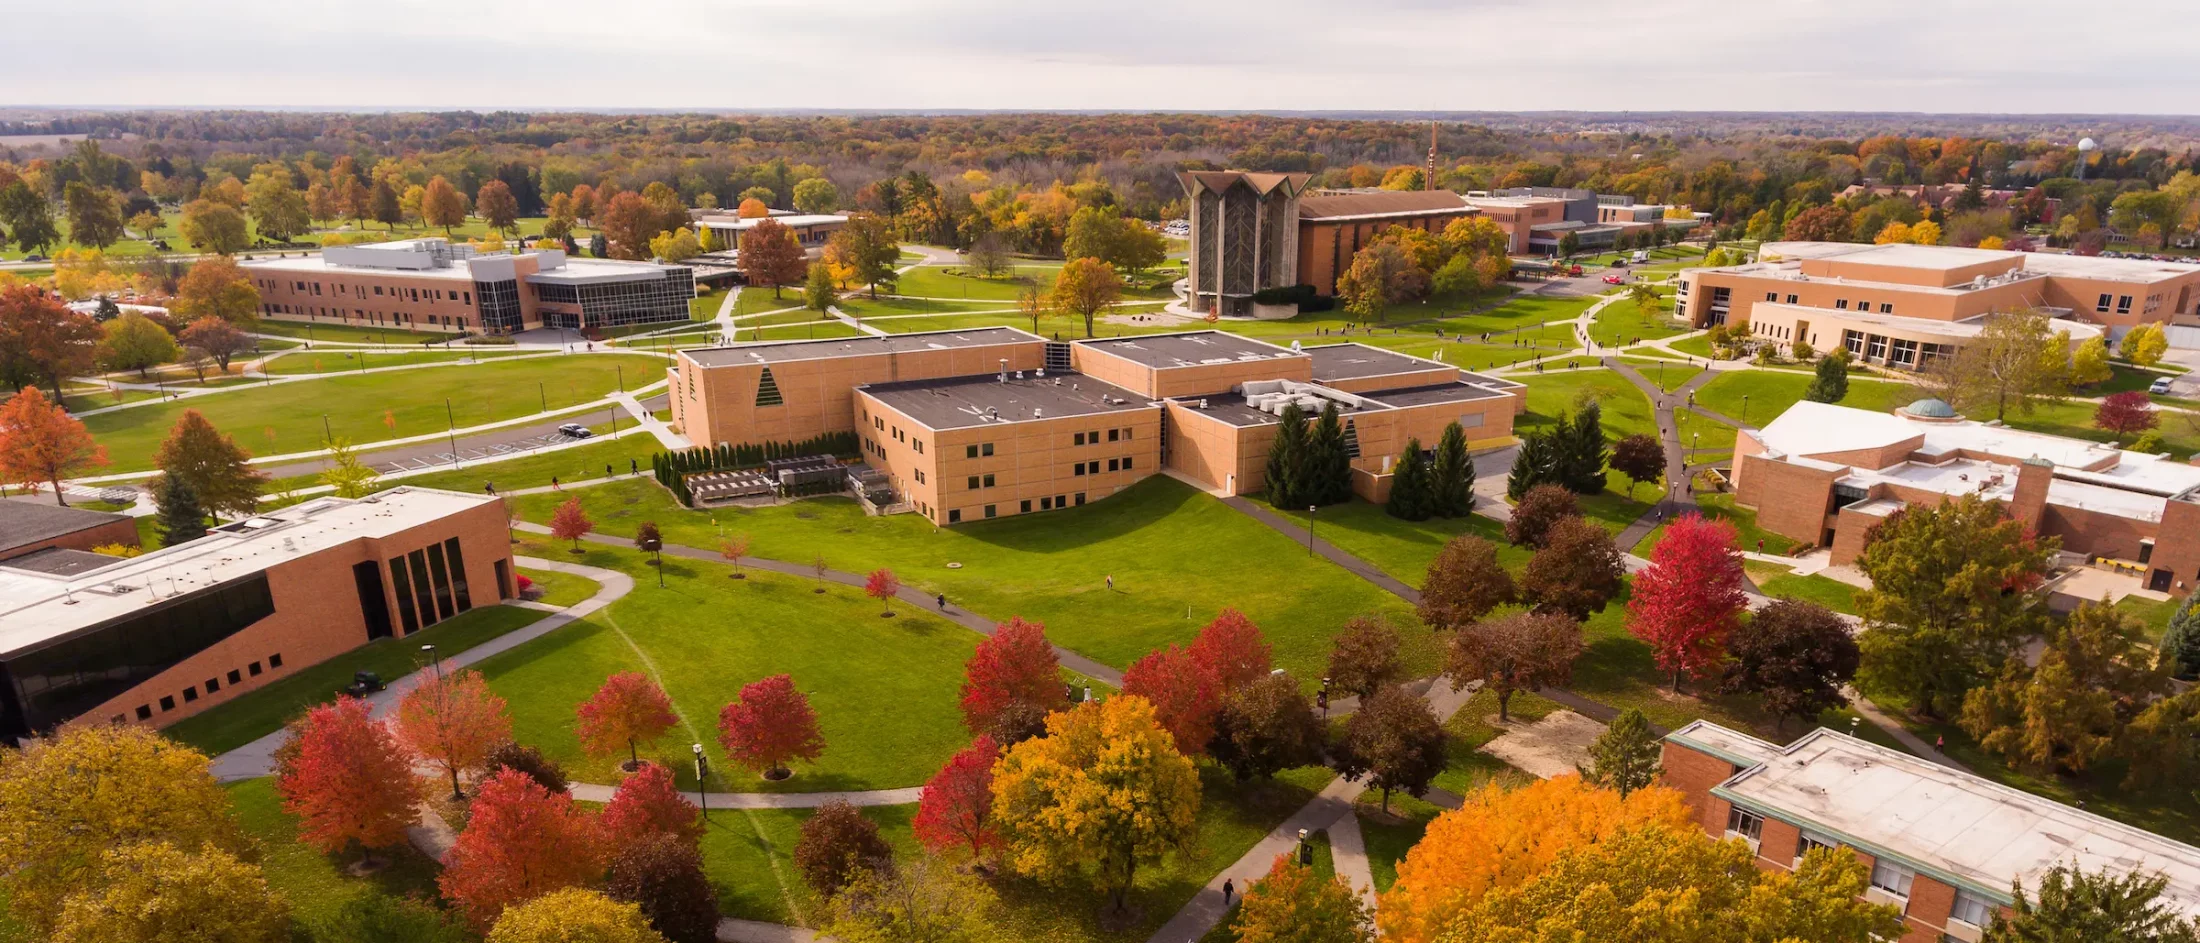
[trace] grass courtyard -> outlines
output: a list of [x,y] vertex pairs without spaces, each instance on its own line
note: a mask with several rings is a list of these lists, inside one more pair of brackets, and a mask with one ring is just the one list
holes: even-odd
[[606,354],[596,355],[498,360],[430,369],[320,378],[118,410],[89,417],[85,425],[108,450],[112,461],[107,474],[151,469],[153,454],[184,410],[195,409],[245,448],[261,455],[308,451],[322,447],[325,429],[356,444],[440,432],[454,420],[459,428],[539,413],[545,400],[553,410],[595,400],[615,390],[622,370],[629,390],[661,379],[664,360],[646,355]]

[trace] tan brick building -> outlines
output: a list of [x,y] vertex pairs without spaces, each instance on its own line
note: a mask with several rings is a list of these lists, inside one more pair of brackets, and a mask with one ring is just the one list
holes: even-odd
[[2042,534],[2060,538],[2064,551],[2122,562],[2145,571],[2147,588],[2182,596],[2200,584],[2200,466],[2087,441],[2030,432],[1964,419],[1938,400],[1922,400],[1889,414],[1805,401],[1797,403],[1764,428],[1739,432],[1732,471],[1737,504],[1756,509],[1760,527],[1804,543],[1830,547],[1834,564],[1850,563],[1862,552],[1869,527],[1908,504],[1932,505],[1968,493],[2009,504],[2012,515]]
[[1525,405],[1520,384],[1357,343],[1288,349],[1219,330],[1134,336],[1059,343],[1005,327],[823,341],[781,342],[681,351],[670,374],[675,424],[701,445],[799,441],[828,433],[857,432],[865,462],[879,470],[914,510],[941,524],[1072,507],[1110,495],[1149,475],[1170,470],[1226,494],[1261,491],[1266,457],[1286,403],[1297,403],[1311,415],[1333,401],[1344,418],[1356,492],[1373,501],[1385,500],[1393,468],[1410,438],[1433,450],[1448,423],[1459,422],[1477,450],[1512,443],[1512,419]]
[[2106,332],[2113,340],[2140,323],[2200,323],[2200,265],[1937,246],[1830,243],[1767,243],[1754,264],[1683,271],[1675,302],[1677,315],[1697,327],[1748,322],[1752,335],[1784,346],[1801,339],[1820,352],[1844,347],[1866,363],[1914,369],[1948,354],[1979,331],[1986,314],[2044,308],[2076,343]]
[[2186,916],[2200,913],[2200,849],[1931,762],[1824,728],[1783,747],[1700,720],[1668,735],[1663,746],[1663,783],[1681,792],[1708,834],[1748,843],[1763,870],[1791,870],[1807,850],[1820,846],[1850,851],[1872,872],[1865,899],[1899,908],[1907,927],[1900,943],[1977,943],[1995,913],[2010,906],[2013,883],[2034,892],[2043,873],[2061,863],[2091,871],[2152,872],[2168,879],[2163,903]]
[[[19,737],[80,719],[164,726],[379,638],[404,636],[513,595],[515,577],[503,508],[495,497],[400,486],[360,500],[324,497],[216,528],[205,537],[131,559],[77,555],[61,566],[0,563],[0,739]],[[25,561],[80,551],[60,550],[18,558]]]
[[519,253],[477,253],[471,246],[426,238],[368,245],[326,247],[318,256],[250,260],[240,263],[260,294],[262,318],[412,330],[504,334],[544,327],[578,330],[647,323],[688,322],[690,301],[695,297],[693,272],[685,266],[569,257],[561,250],[525,250]]

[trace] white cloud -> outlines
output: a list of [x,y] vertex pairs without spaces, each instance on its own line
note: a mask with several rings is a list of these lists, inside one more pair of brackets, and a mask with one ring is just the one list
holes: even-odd
[[1697,110],[2192,113],[2184,0],[2114,0],[2087,10],[2041,0],[1768,0],[1355,0],[1119,0],[1095,5],[1026,0],[651,0],[434,3],[423,0],[211,0],[189,4],[143,0],[0,0],[0,94],[11,104],[595,108],[1001,108],[1228,110]]

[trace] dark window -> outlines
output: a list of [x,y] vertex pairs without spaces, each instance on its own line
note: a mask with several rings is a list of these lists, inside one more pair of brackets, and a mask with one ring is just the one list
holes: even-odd
[[405,556],[411,576],[416,606],[423,626],[432,626],[437,620],[432,579],[427,568],[426,555],[423,550],[415,550]]
[[453,537],[446,540],[443,544],[451,571],[451,580],[457,611],[464,612],[471,610],[470,589],[462,552],[457,538]]
[[983,443],[980,447],[980,455],[989,457],[995,455],[993,443]]
[[960,509],[950,509],[948,512],[948,523],[959,523],[962,513]]
[[389,568],[404,634],[409,635],[417,631],[422,627],[416,613],[410,579],[403,556],[389,559]]
[[1075,494],[1075,504],[1078,506],[1083,506],[1086,502],[1086,493],[1080,492]]
[[1120,470],[1120,460],[1116,459],[1108,459],[1108,470],[1112,472]]
[[979,488],[981,479],[977,476],[969,476],[967,482],[967,490],[975,490]]
[[1026,499],[1020,502],[1020,513],[1030,513],[1032,510],[1032,504],[1030,500]]
[[991,474],[987,474],[983,476],[983,483],[986,488],[991,488],[995,486],[995,475]]
[[973,444],[966,446],[966,458],[977,458],[979,455],[979,446]]
[[1108,436],[1107,441],[1114,442],[1119,440],[1121,430],[1117,429],[1110,429],[1108,432]]
[[142,609],[8,659],[0,671],[0,736],[26,734],[63,723],[153,677],[275,612],[265,575],[256,576],[183,596],[157,601]]
[[259,676],[262,672],[261,662],[255,661],[248,664],[248,673],[252,676]]
[[1085,434],[1081,432],[1073,433],[1073,444],[1076,446],[1083,446],[1085,443]]
[[214,693],[219,691],[221,686],[218,679],[210,678],[204,682],[204,686],[208,693]]
[[454,601],[452,597],[445,557],[441,544],[432,544],[425,550],[429,565],[439,619],[447,619],[456,613]]
[[195,686],[187,686],[183,691],[183,699],[186,703],[195,702],[198,698],[198,693]]
[[233,669],[227,673],[227,679],[229,683],[233,685],[241,682],[242,679],[240,671]]
[[164,696],[160,698],[160,708],[163,712],[172,711],[175,707],[175,700],[173,696]]
[[148,705],[139,705],[136,709],[136,713],[137,719],[142,720],[149,719],[152,715],[152,708]]
[[1080,462],[1075,465],[1073,473],[1076,476],[1082,476],[1086,474],[1086,467],[1084,463]]
[[[1052,509],[1053,501],[1052,497],[1042,497],[1040,500],[1040,510],[1048,510]],[[1025,503],[1028,505],[1028,501]]]
[[283,665],[282,655],[279,653],[269,655],[268,662],[270,669],[280,669]]
[[996,505],[989,505],[984,506],[984,516],[989,519],[997,516]]
[[380,575],[381,566],[377,561],[368,560],[353,565],[355,591],[363,620],[366,626],[368,640],[391,637],[392,631],[386,596]]
[[783,397],[772,372],[768,366],[762,369],[757,393],[754,405],[758,407],[778,406],[783,404]]

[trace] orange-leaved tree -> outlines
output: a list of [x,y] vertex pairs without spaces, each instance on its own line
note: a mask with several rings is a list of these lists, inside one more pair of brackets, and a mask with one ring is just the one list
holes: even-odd
[[583,508],[578,497],[574,496],[559,506],[554,513],[549,526],[554,537],[572,541],[572,553],[580,553],[579,540],[594,531],[594,524]]
[[594,695],[577,707],[576,735],[586,752],[594,756],[612,755],[622,746],[629,750],[630,756],[626,769],[639,768],[638,745],[658,738],[678,722],[669,697],[654,681],[641,672],[621,672],[610,676]]
[[387,726],[372,719],[367,703],[345,695],[333,703],[313,707],[291,726],[291,737],[279,754],[278,788],[286,812],[298,818],[298,840],[327,854],[358,844],[371,859],[373,849],[391,847],[405,842],[405,829],[417,819],[418,792],[411,770],[411,755]]
[[52,486],[57,503],[66,506],[61,480],[109,463],[105,448],[97,444],[83,424],[33,386],[26,386],[0,407],[0,479],[26,486],[44,482]]
[[1241,912],[1235,924],[1239,943],[1283,943],[1287,941],[1318,940],[1333,943],[1374,943],[1372,910],[1340,873],[1324,879],[1309,866],[1298,863],[1292,854],[1276,855],[1269,872],[1245,890]]
[[672,772],[667,766],[647,762],[637,771],[622,781],[604,810],[600,823],[608,841],[619,847],[629,847],[661,834],[672,835],[694,848],[702,837],[703,828],[697,807],[686,800],[677,790]]
[[1439,815],[1399,867],[1397,882],[1380,899],[1379,920],[1384,939],[1408,943],[1426,943],[1491,891],[1524,885],[1567,851],[1597,842],[1623,829],[1652,824],[1691,828],[1690,814],[1679,793],[1663,787],[1642,788],[1622,799],[1618,792],[1589,786],[1575,776],[1561,776],[1509,791],[1493,783],[1467,796],[1462,808]]
[[464,671],[422,682],[400,702],[396,719],[399,734],[413,751],[449,773],[454,799],[465,798],[459,784],[460,772],[481,767],[493,749],[511,740],[511,722],[504,712],[506,701],[492,692],[480,672]]
[[777,299],[783,286],[804,281],[809,267],[805,251],[796,240],[794,233],[776,220],[763,218],[741,234],[738,244],[738,258],[742,272],[752,286],[771,286]]
[[786,764],[793,760],[815,761],[825,747],[814,710],[786,673],[758,680],[743,687],[738,700],[725,706],[720,715],[720,743],[731,759],[773,780],[785,779],[790,774]]
[[477,932],[489,928],[507,907],[562,888],[591,886],[603,876],[607,848],[596,816],[576,804],[568,793],[553,793],[520,770],[507,769],[484,781],[470,807],[468,823],[445,857],[438,885],[445,897],[458,905]]
[[1094,320],[1097,313],[1116,303],[1120,297],[1123,283],[1112,265],[1093,258],[1072,259],[1062,267],[1050,296],[1051,306],[1058,310],[1078,314],[1083,318],[1088,338],[1094,336]]
[[874,571],[868,576],[865,587],[865,594],[882,601],[885,607],[884,615],[891,615],[891,601],[899,590],[901,585],[898,579],[890,569],[881,568]]

